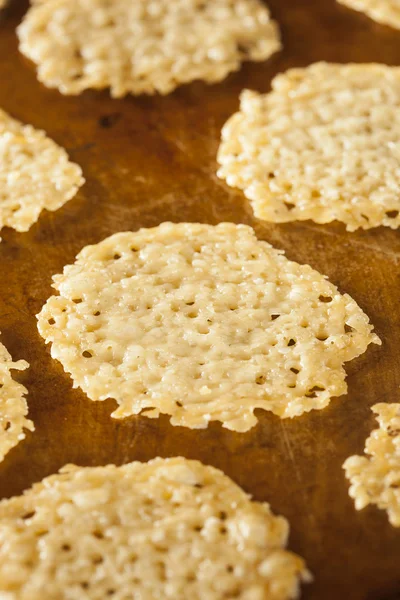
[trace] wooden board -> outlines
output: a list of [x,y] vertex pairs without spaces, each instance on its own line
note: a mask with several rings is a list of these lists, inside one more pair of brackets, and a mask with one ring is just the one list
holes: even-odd
[[[259,500],[269,500],[274,510],[291,520],[290,548],[304,556],[315,577],[315,583],[304,590],[303,598],[310,600],[386,600],[400,598],[400,531],[389,526],[385,514],[373,508],[355,513],[341,466],[346,457],[363,449],[364,441],[375,422],[369,407],[377,401],[400,401],[400,367],[399,350],[400,234],[383,228],[350,234],[339,224],[320,226],[310,223],[275,225],[255,221],[246,199],[216,179],[216,153],[221,126],[238,106],[238,95],[244,86],[267,92],[272,77],[279,71],[323,59],[334,61],[376,61],[400,65],[400,33],[380,25],[329,0],[268,0],[282,28],[285,50],[266,63],[248,65],[219,85],[209,86],[199,83],[183,87],[169,97],[110,99],[107,93],[88,92],[79,97],[65,97],[38,84],[32,66],[18,53],[15,29],[26,7],[25,1],[14,0],[0,21],[0,106],[21,120],[45,129],[83,168],[87,183],[75,199],[55,214],[46,213],[26,235],[4,229],[0,252],[0,328],[3,340],[15,359],[26,358],[32,367],[19,378],[28,388],[30,412],[37,430],[9,454],[0,467],[0,497],[14,495],[69,462],[85,465],[121,464],[134,459],[147,460],[156,456],[184,455],[219,467]],[[119,231],[156,225],[165,220],[216,223],[223,220],[252,224],[260,237],[285,250],[289,258],[312,265],[353,296],[370,317],[384,343],[347,365],[349,395],[333,400],[329,408],[284,423],[270,414],[259,413],[260,424],[247,434],[233,434],[214,423],[205,431],[170,427],[167,417],[152,421],[142,416],[118,422],[109,417],[115,402],[91,403],[81,391],[71,389],[71,380],[51,357],[36,329],[35,315],[51,293],[51,276],[72,261],[81,247]]]

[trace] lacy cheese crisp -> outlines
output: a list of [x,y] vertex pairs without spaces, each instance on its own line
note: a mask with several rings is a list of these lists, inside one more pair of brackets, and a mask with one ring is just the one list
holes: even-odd
[[156,228],[116,234],[96,245],[83,248],[73,265],[65,267],[63,274],[54,276],[54,288],[60,293],[49,299],[39,315],[39,331],[47,342],[52,342],[51,353],[71,375],[75,387],[81,387],[91,400],[115,399],[119,406],[112,416],[120,418],[140,413],[155,418],[161,413],[171,415],[171,424],[194,428],[206,427],[209,421],[218,420],[228,429],[246,431],[256,424],[255,408],[262,408],[282,417],[294,417],[315,408],[325,408],[332,397],[346,393],[344,363],[363,353],[371,342],[379,343],[365,314],[349,296],[340,294],[335,286],[310,267],[290,261],[266,242],[258,241],[250,227],[228,223],[214,225],[165,223]]
[[343,222],[349,231],[385,225],[394,229],[400,225],[400,68],[376,64],[350,64],[346,65],[318,63],[303,69],[292,69],[274,78],[271,93],[264,95],[249,91],[242,92],[240,111],[231,117],[222,130],[222,140],[218,154],[219,169],[218,174],[230,186],[240,188],[250,200],[256,217],[273,222],[284,222],[310,219],[318,223],[328,223],[335,220]]
[[34,427],[32,422],[26,418],[28,411],[27,403],[24,396],[28,392],[25,388],[14,380],[11,375],[11,370],[24,370],[29,366],[27,362],[21,360],[17,362],[13,362],[11,357],[6,348],[0,342],[0,462],[4,459],[5,455],[22,440],[25,438],[24,429],[33,431]]
[[341,3],[352,9],[362,12],[376,21],[390,26],[394,28],[400,29],[400,4],[398,0],[337,0]]
[[5,226],[10,227],[20,232],[25,232],[37,221],[43,209],[54,211],[58,209],[74,196],[79,188],[84,182],[81,169],[78,165],[69,161],[67,153],[53,141],[42,131],[34,129],[31,125],[23,125],[0,109],[0,231]]
[[129,94],[168,94],[181,84],[199,79],[212,83],[222,80],[231,72],[238,70],[244,60],[263,61],[280,49],[278,26],[271,20],[267,7],[259,0],[87,0],[48,0],[32,6],[18,30],[21,51],[36,64],[39,80],[49,87],[58,89],[63,94],[78,94],[88,88],[110,88],[112,96],[119,97]]
[[372,410],[377,414],[379,428],[373,431],[366,442],[365,450],[366,456],[353,456],[347,459],[344,465],[346,476],[350,481],[350,495],[355,501],[356,510],[360,510],[370,504],[374,504],[387,511],[390,523],[396,527],[400,527],[400,404],[392,404],[380,403],[373,406]]
[[219,600],[234,598],[245,600],[287,600],[299,597],[299,583],[311,579],[302,559],[285,550],[289,528],[286,519],[272,515],[268,504],[255,502],[219,470],[182,458],[162,459],[158,458],[146,464],[135,462],[119,467],[81,468],[69,465],[58,474],[45,479],[20,496],[0,502],[0,595],[9,600],[89,600],[111,598],[118,600],[132,599]]

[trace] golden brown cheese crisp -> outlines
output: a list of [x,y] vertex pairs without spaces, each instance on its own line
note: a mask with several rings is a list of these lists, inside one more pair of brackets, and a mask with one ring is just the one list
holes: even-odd
[[80,387],[93,400],[115,399],[119,405],[112,416],[122,418],[143,412],[146,417],[158,417],[160,413],[171,415],[171,424],[194,428],[205,427],[215,419],[234,431],[246,431],[257,423],[255,408],[271,411],[282,418],[298,416],[305,412],[326,407],[331,398],[346,393],[344,363],[362,354],[371,342],[380,343],[367,317],[350,296],[340,294],[337,288],[311,267],[290,261],[269,244],[258,240],[250,227],[226,223],[215,226],[190,223],[165,223],[155,228],[116,234],[96,245],[83,248],[73,265],[66,266],[62,275],[55,275],[53,287],[60,293],[49,298],[38,317],[40,333],[51,345],[51,353],[72,377],[75,387]]
[[180,85],[199,79],[212,84],[223,79],[231,72],[238,70],[244,60],[259,61],[266,60],[281,47],[277,25],[271,20],[268,9],[261,0],[46,0],[31,7],[18,30],[21,51],[36,64],[39,81],[66,94],[78,94],[89,88],[99,89],[110,88],[112,96],[119,97],[129,93],[137,94],[169,93]]
[[272,91],[264,95],[249,91],[242,92],[240,110],[229,119],[222,131],[222,139],[218,154],[219,169],[218,176],[226,181],[229,186],[240,188],[250,200],[256,217],[273,222],[285,222],[310,219],[318,223],[328,223],[335,220],[343,222],[350,232],[358,228],[367,229],[383,225],[396,229],[400,224],[400,68],[376,64],[330,64],[321,62],[305,68],[293,69],[277,76],[272,83]]
[[13,362],[11,357],[4,345],[0,343],[0,462],[4,459],[5,455],[22,440],[26,437],[24,430],[34,431],[34,426],[32,421],[26,418],[28,411],[25,395],[27,391],[24,387],[13,379],[11,373],[12,370],[24,370],[29,366],[27,362],[21,360],[17,362]]
[[400,404],[392,404],[380,403],[373,406],[372,410],[376,413],[379,425],[378,429],[374,430],[366,441],[365,452],[367,456],[353,456],[347,459],[344,465],[346,476],[350,481],[350,495],[355,501],[355,506],[358,511],[373,503],[379,508],[387,511],[390,523],[396,527],[400,527]]
[[67,153],[46,135],[43,131],[37,130],[30,125],[25,125],[14,119],[0,109],[0,232],[3,227],[10,227],[19,232],[25,232],[37,221],[43,209],[54,211],[60,208],[75,195],[84,182],[81,169],[77,164],[70,162]]
[[137,462],[118,467],[81,468],[69,465],[58,474],[45,479],[20,496],[0,502],[0,596],[12,600],[101,600],[110,597],[114,600],[153,600],[157,598],[168,600],[223,600],[231,597],[246,600],[290,600],[298,597],[300,584],[311,579],[302,559],[286,550],[289,526],[285,518],[272,515],[268,504],[255,502],[219,470],[184,458],[157,459],[145,464]]

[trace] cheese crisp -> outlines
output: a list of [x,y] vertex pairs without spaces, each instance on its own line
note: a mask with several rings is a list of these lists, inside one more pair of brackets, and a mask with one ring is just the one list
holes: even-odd
[[21,52],[36,64],[39,80],[49,87],[54,88],[65,94],[78,94],[89,88],[99,89],[110,88],[112,96],[120,97],[129,93],[137,94],[169,93],[182,84],[199,79],[212,83],[222,80],[231,72],[238,70],[243,60],[264,61],[280,48],[278,27],[270,18],[268,9],[261,0],[101,0],[48,0],[32,6],[18,30]]
[[379,403],[371,408],[378,416],[379,428],[373,431],[366,442],[365,453],[369,456],[353,456],[347,459],[344,465],[346,476],[351,482],[349,494],[355,501],[356,510],[360,510],[370,504],[374,504],[387,511],[390,523],[396,527],[400,527],[400,404],[393,404]]
[[342,4],[347,6],[353,9],[364,13],[376,21],[390,26],[395,28],[400,29],[400,4],[398,0],[337,0]]
[[11,374],[11,370],[25,370],[29,365],[24,361],[13,362],[10,355],[4,346],[0,342],[0,461],[2,461],[7,453],[21,441],[25,438],[24,429],[33,431],[34,427],[32,422],[26,418],[28,411],[27,403],[24,397],[27,391],[22,385],[13,380]]
[[332,397],[346,393],[344,363],[363,353],[371,342],[379,343],[365,314],[348,295],[341,295],[335,286],[310,267],[292,262],[267,243],[258,241],[251,227],[226,223],[215,226],[183,223],[179,224],[165,223],[156,228],[116,234],[96,245],[83,248],[74,265],[65,266],[63,274],[54,276],[54,287],[60,294],[49,299],[39,315],[39,331],[47,342],[52,342],[51,353],[72,376],[75,387],[81,387],[92,400],[115,399],[119,406],[112,416],[122,418],[142,412],[149,417],[158,417],[160,413],[171,415],[171,424],[194,428],[206,427],[209,421],[220,420],[227,429],[246,431],[257,423],[253,410],[260,407],[282,417],[294,417],[315,408],[325,408]]
[[134,599],[213,600],[236,598],[247,600],[285,600],[299,597],[299,583],[311,579],[302,559],[285,550],[289,527],[285,518],[273,516],[267,503],[251,502],[249,496],[219,470],[182,458],[162,459],[158,458],[146,464],[135,462],[119,467],[81,468],[69,465],[58,474],[45,479],[20,496],[0,502],[0,596],[12,600],[91,600],[111,597],[116,600]]
[[66,152],[53,141],[42,131],[34,129],[31,125],[25,125],[13,119],[0,109],[0,231],[5,226],[10,227],[20,232],[25,232],[37,221],[42,210],[56,211],[75,195],[79,187],[83,185],[84,181],[80,167],[69,160]]
[[231,117],[224,127],[218,157],[220,167],[218,174],[229,186],[241,188],[251,201],[256,217],[272,222],[284,222],[310,219],[318,223],[328,223],[335,220],[342,221],[350,232],[359,228],[367,229],[381,225],[396,229],[400,223],[400,68],[374,64],[352,64],[346,65],[318,63],[307,68],[290,70],[274,78],[271,93],[264,95],[248,91],[242,92],[240,111]]

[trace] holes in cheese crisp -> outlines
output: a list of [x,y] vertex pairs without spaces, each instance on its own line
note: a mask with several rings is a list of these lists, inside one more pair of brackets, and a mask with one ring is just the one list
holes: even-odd
[[19,209],[20,211],[21,205],[19,204],[15,205],[11,208],[12,213],[13,212],[14,213],[18,211]]
[[116,252],[113,256],[114,261],[115,260],[119,260],[121,258],[121,254],[117,253]]
[[92,530],[92,535],[98,539],[103,539],[104,537],[104,535],[102,531],[97,529],[93,531]]
[[272,314],[271,316],[271,320],[273,321],[279,318],[281,316],[278,314]]
[[295,204],[288,202],[285,201],[284,204],[289,211],[294,209],[292,208],[295,208]]
[[88,350],[84,350],[86,351],[82,352],[82,356],[86,358],[92,358],[93,356],[93,352]]
[[93,313],[93,316],[100,316],[101,314],[101,312],[99,311],[97,311]]
[[266,376],[264,375],[258,375],[255,380],[255,381],[257,385],[261,385],[265,383],[266,381]]
[[316,398],[318,392],[325,391],[325,388],[320,386],[316,385],[308,391],[305,395],[309,398]]
[[316,339],[322,342],[326,341],[328,338],[328,337],[325,333],[321,333],[316,336]]
[[113,588],[109,588],[106,592],[107,597],[108,596],[111,596],[115,594],[116,592],[117,591]]
[[71,547],[70,544],[66,543],[65,543],[61,546],[61,550],[65,552],[67,552],[71,551]]
[[237,47],[237,51],[243,56],[247,56],[251,49],[242,43],[238,43],[236,46]]
[[193,527],[193,530],[197,532],[201,532],[203,527],[201,526],[203,525],[197,525]]
[[24,520],[26,520],[30,519],[34,517],[36,513],[34,510],[24,514],[21,518]]
[[7,421],[4,426],[3,429],[4,431],[8,431],[11,427],[11,423],[8,421]]
[[296,341],[292,338],[288,341],[287,346],[290,347],[296,345]]
[[388,435],[391,437],[395,437],[400,434],[400,429],[395,429],[389,426],[387,429]]
[[188,313],[187,316],[192,319],[197,317],[198,316],[198,312],[196,311],[192,311]]
[[198,334],[199,333],[205,335],[209,333],[210,331],[209,327],[203,324],[199,324],[197,327]]
[[89,583],[86,581],[82,582],[81,581],[80,587],[81,585],[81,588],[86,590],[87,589],[89,588]]
[[295,374],[298,374],[300,372],[299,369],[293,367],[289,369],[291,370],[289,371],[291,371]]
[[350,333],[354,331],[354,328],[346,323],[344,326],[344,329],[345,333]]
[[82,298],[75,298],[77,299],[72,299],[72,301],[76,304],[82,303],[83,299],[82,301]]
[[320,295],[319,297],[319,301],[323,303],[328,303],[332,302],[332,298],[333,297],[329,296]]
[[48,322],[50,325],[54,325],[55,324],[55,320],[54,318],[50,318],[49,320],[48,318]]
[[399,213],[399,211],[397,210],[386,211],[386,216],[393,219],[398,217]]
[[183,407],[183,405],[180,401],[176,401],[176,405],[179,407]]
[[225,526],[221,526],[219,530],[222,535],[225,535],[227,532],[227,528]]
[[229,573],[233,573],[234,572],[234,568],[233,565],[227,565],[226,567],[226,571]]
[[225,511],[221,511],[219,514],[219,518],[221,521],[225,521],[228,517],[227,513]]

